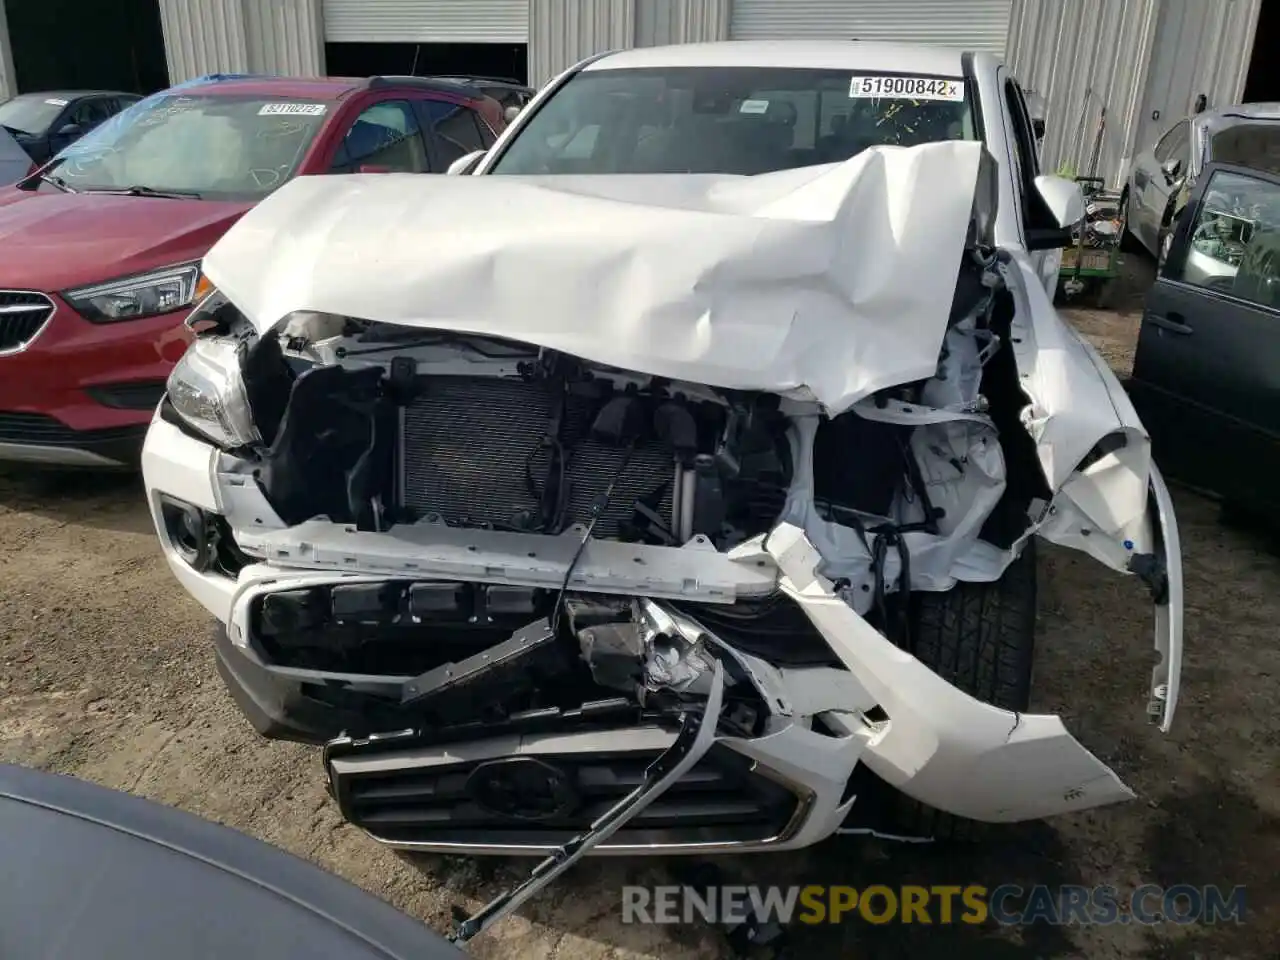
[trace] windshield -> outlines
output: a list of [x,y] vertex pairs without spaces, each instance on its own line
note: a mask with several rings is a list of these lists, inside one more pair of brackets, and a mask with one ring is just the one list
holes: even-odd
[[286,101],[258,96],[208,95],[168,92],[138,102],[57,155],[56,174],[72,189],[85,192],[104,191],[165,192],[209,199],[252,200],[262,197],[289,179],[295,172],[325,118],[328,107],[325,103]]
[[68,100],[52,96],[33,95],[15,97],[0,105],[0,126],[25,134],[35,135],[45,132],[61,112],[68,104]]
[[575,76],[532,117],[488,172],[500,174],[759,173],[814,164],[841,162],[876,144],[910,146],[938,140],[974,140],[978,136],[963,79],[808,69],[736,67],[732,68],[654,68],[583,71]]

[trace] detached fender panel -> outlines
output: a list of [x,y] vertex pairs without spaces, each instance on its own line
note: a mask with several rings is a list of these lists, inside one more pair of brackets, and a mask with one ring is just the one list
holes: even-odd
[[1162,732],[1169,733],[1178,701],[1183,651],[1184,607],[1184,575],[1179,531],[1170,493],[1162,475],[1153,462],[1150,475],[1151,510],[1155,527],[1156,555],[1163,568],[1165,581],[1163,597],[1157,595],[1155,609],[1155,648],[1161,659],[1153,669],[1148,713],[1153,722],[1158,724]]
[[985,822],[1011,822],[1036,819],[1131,799],[1135,794],[1104,764],[1073,738],[1056,716],[1012,712],[986,704],[953,687],[915,657],[892,644],[831,591],[831,584],[816,572],[821,557],[800,528],[785,523],[771,533],[765,546],[782,572],[781,586],[800,606],[849,669],[889,718],[883,723],[864,722],[861,734],[867,741],[862,761],[876,774],[911,797],[943,811]]

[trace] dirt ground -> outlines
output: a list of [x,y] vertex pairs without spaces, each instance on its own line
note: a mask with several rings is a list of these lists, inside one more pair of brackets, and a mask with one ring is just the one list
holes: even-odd
[[[795,930],[789,941],[795,956],[1046,958],[1072,957],[1181,960],[1275,957],[1280,938],[1280,718],[1275,706],[1280,663],[1280,562],[1272,540],[1220,524],[1216,506],[1192,493],[1176,492],[1187,574],[1187,626],[1182,695],[1174,731],[1166,737],[1145,722],[1144,706],[1152,655],[1152,613],[1138,582],[1116,576],[1082,555],[1046,549],[1042,555],[1037,707],[1063,713],[1070,729],[1136,790],[1139,800],[1047,823],[1002,830],[981,847],[945,848],[840,838],[800,854],[721,861],[747,883],[1112,884],[1126,891],[1144,883],[1247,886],[1245,922],[1239,925],[987,928],[850,924]],[[322,787],[316,750],[259,740],[238,713],[214,673],[204,612],[180,590],[161,561],[136,478],[42,474],[10,469],[0,481],[0,759],[74,775],[150,797],[233,826],[313,860],[443,930],[456,903],[474,907],[518,875],[516,862],[452,858],[402,859],[340,822]],[[592,861],[471,947],[481,957],[559,958],[716,958],[730,955],[721,933],[705,927],[642,927],[621,923],[621,885],[664,883],[669,863]],[[1120,313],[1072,309],[1071,316],[1119,369],[1127,366],[1138,325],[1139,284],[1113,301]]]

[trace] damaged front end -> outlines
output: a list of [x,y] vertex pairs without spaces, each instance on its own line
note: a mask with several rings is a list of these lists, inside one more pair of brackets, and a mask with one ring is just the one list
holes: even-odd
[[[959,817],[995,822],[1037,818],[1125,799],[1133,794],[1054,717],[1026,712],[1026,684],[982,677],[991,638],[953,611],[960,596],[982,616],[1005,601],[1002,640],[1030,668],[1036,534],[1148,578],[1159,612],[1151,716],[1167,730],[1176,701],[1181,638],[1181,566],[1172,511],[1136,416],[1095,356],[1057,320],[1028,267],[984,241],[977,146],[874,150],[837,168],[748,178],[691,178],[637,214],[635,178],[600,178],[561,192],[548,184],[412,186],[442,203],[461,188],[479,239],[459,238],[433,283],[360,302],[349,281],[332,287],[308,214],[367,253],[378,240],[351,220],[382,208],[367,187],[288,186],[247,216],[206,264],[220,290],[191,317],[199,338],[175,373],[143,453],[149,497],[173,572],[226,627],[219,649],[224,676],[263,730],[322,741],[333,794],[349,821],[401,848],[472,853],[581,853],[746,851],[805,847],[841,829],[896,830],[872,815],[877,783]],[[634,238],[595,259],[562,224],[495,240],[482,203],[492,192],[499,206],[582,205],[641,220],[607,235]],[[556,298],[535,320],[507,319],[530,288],[503,279],[564,241]],[[888,220],[877,262],[839,260],[824,229],[848,228]],[[281,293],[246,259],[264,243],[309,279],[310,290]],[[733,326],[759,306],[756,272],[765,263],[792,316],[781,338],[759,315]],[[944,295],[884,284],[923,256],[948,264]],[[969,170],[968,190],[949,186],[928,206],[899,209],[896,190],[928,200],[941,171]],[[383,258],[361,264],[361,289],[394,287],[397,265]],[[445,282],[480,273],[494,285],[466,309]],[[563,291],[582,272],[602,291]],[[906,338],[888,324],[888,306],[902,311]],[[288,249],[271,245],[281,224],[293,230]],[[383,251],[406,226],[389,223]],[[634,325],[648,317],[670,337]]]

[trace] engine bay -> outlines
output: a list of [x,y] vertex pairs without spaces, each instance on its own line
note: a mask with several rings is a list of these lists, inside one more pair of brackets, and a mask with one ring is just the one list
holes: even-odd
[[[253,409],[260,422],[280,422],[278,431],[264,442],[260,482],[285,523],[297,523],[320,514],[375,531],[397,523],[440,521],[452,526],[557,535],[572,525],[596,521],[595,535],[625,541],[678,546],[700,534],[723,550],[766,531],[780,514],[791,477],[785,419],[777,396],[724,392],[591,366],[569,357],[481,338],[440,335],[378,350],[393,355],[376,365],[366,358],[385,329],[374,326],[351,337],[352,346],[327,344],[337,364],[311,367],[293,379],[286,403],[278,414],[260,409],[279,405],[281,393],[257,399]],[[341,478],[295,490],[290,481],[306,465],[324,462],[343,470]],[[335,490],[352,495],[342,503],[331,500]],[[280,350],[263,340],[254,352]],[[342,429],[316,430],[317,419]],[[294,372],[279,353],[279,369]]]
[[1050,496],[1020,415],[1028,405],[1008,343],[1014,310],[1000,259],[969,252],[961,265],[948,327],[933,378],[880,391],[831,418],[799,389],[790,395],[686,383],[598,364],[529,344],[324,315],[300,314],[259,336],[245,333],[235,307],[225,302],[203,318],[221,336],[239,336],[244,393],[260,440],[228,455],[256,485],[284,528],[321,521],[375,534],[391,531],[485,531],[666,548],[704,546],[722,555],[753,545],[784,519],[805,528],[852,607],[886,617],[890,594],[950,588],[958,557],[977,551],[983,563],[1006,563]]

